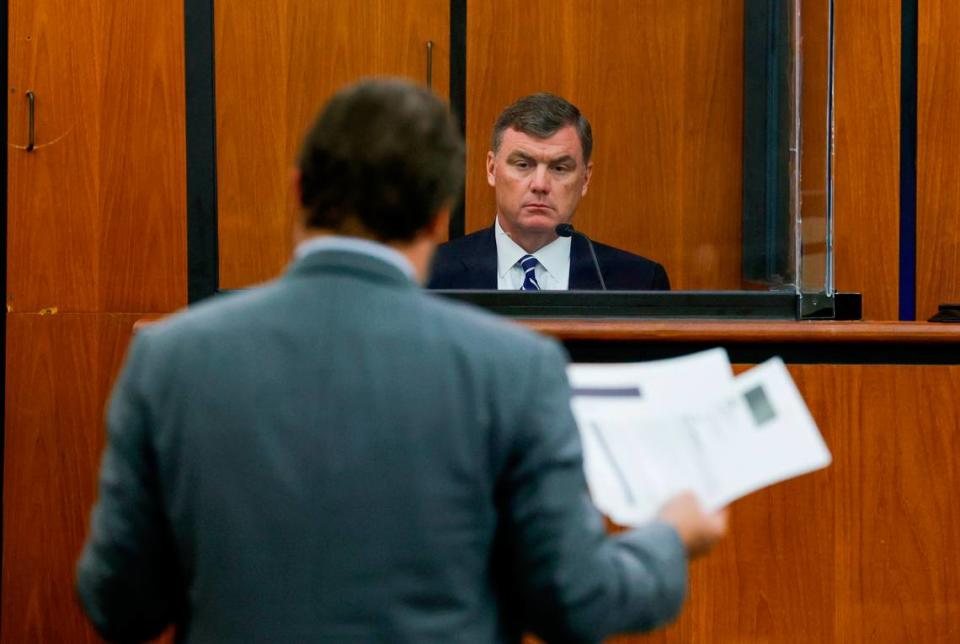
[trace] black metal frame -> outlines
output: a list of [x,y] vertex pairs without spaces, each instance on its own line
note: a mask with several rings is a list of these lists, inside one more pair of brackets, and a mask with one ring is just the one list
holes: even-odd
[[214,0],[184,0],[187,179],[187,252],[188,302],[193,303],[215,294],[219,289],[219,263],[216,145]]
[[790,64],[790,17],[789,0],[744,0],[743,150],[742,276],[745,281],[766,284],[787,284],[791,271],[789,241],[789,178],[790,94],[788,69]]
[[899,319],[906,321],[916,320],[916,180],[917,126],[918,32],[918,0],[903,0],[901,6],[901,97],[900,148],[900,202],[898,298]]
[[[467,11],[466,0],[450,0],[450,104],[452,112],[458,119],[461,129],[461,135],[466,139],[466,77],[467,63],[466,58],[467,50],[466,33]],[[451,215],[449,227],[449,235],[451,239],[463,236],[465,232],[465,185],[460,198]]]
[[564,344],[572,361],[593,363],[638,362],[676,357],[721,346],[726,350],[731,361],[736,364],[758,364],[772,357],[779,356],[788,364],[942,365],[960,365],[960,344],[952,343],[868,342],[828,342],[812,341],[769,343],[756,341],[752,342],[675,342],[656,340],[566,340]]
[[524,318],[646,318],[697,319],[739,319],[796,320],[797,296],[791,292],[671,291],[654,292],[650,291],[548,291],[530,292],[487,290],[442,290],[434,292],[449,298],[467,302],[509,317]]

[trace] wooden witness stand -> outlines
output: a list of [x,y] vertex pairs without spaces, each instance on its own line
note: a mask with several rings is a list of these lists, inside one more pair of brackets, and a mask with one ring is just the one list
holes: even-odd
[[953,642],[960,631],[960,571],[955,554],[960,551],[960,512],[955,501],[960,478],[960,326],[922,323],[584,320],[530,319],[518,323],[563,341],[576,361],[626,361],[678,355],[715,346],[725,346],[738,372],[771,355],[783,356],[834,457],[830,467],[762,490],[732,504],[729,536],[706,558],[691,564],[688,600],[677,623],[649,635],[624,635],[610,642],[860,642]]
[[730,534],[710,556],[691,566],[688,601],[677,623],[651,635],[614,638],[614,642],[946,642],[960,637],[960,569],[955,558],[960,549],[960,516],[955,499],[960,483],[960,326],[928,323],[570,320],[524,320],[522,324],[563,341],[575,361],[627,361],[669,356],[720,345],[726,347],[738,370],[773,355],[782,354],[834,457],[831,467],[757,492],[732,504]]

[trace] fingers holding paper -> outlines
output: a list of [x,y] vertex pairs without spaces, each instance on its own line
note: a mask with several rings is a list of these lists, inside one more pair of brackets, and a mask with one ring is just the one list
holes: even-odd
[[658,518],[674,527],[677,531],[687,550],[689,558],[693,559],[707,554],[726,533],[728,521],[728,512],[726,508],[715,511],[705,511],[693,492],[683,492],[671,498],[663,505],[658,514]]

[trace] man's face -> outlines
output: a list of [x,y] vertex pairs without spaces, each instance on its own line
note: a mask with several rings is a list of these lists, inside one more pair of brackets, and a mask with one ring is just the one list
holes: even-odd
[[539,239],[548,241],[554,237],[553,230],[557,224],[570,222],[581,199],[587,192],[592,166],[584,163],[582,146],[574,126],[568,124],[546,139],[536,138],[510,128],[504,130],[499,151],[487,153],[487,182],[494,188],[501,227],[519,243],[525,239]]

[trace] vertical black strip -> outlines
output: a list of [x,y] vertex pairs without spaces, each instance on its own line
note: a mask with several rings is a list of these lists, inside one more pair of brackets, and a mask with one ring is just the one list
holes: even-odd
[[[459,121],[462,135],[466,137],[466,60],[467,52],[466,33],[467,11],[466,0],[451,0],[450,5],[450,103],[452,111]],[[451,239],[465,235],[465,188],[461,197],[451,216],[449,228],[449,235]]]
[[793,272],[789,245],[790,215],[789,155],[791,106],[789,81],[790,59],[790,12],[785,2],[770,2],[766,0],[744,0],[743,88],[743,162],[742,277],[743,281],[771,285],[782,285],[789,282]]
[[900,214],[899,276],[899,319],[903,321],[916,320],[916,166],[917,144],[917,88],[918,66],[918,0],[903,0],[901,6],[901,112],[900,135]]
[[216,140],[214,33],[213,0],[184,0],[186,99],[187,227],[188,301],[193,303],[216,293],[219,285],[219,262],[217,211]]
[[[5,305],[7,301],[7,243],[8,215],[7,206],[8,192],[7,188],[8,166],[8,95],[0,103],[0,123],[2,123],[2,134],[0,134],[0,192],[0,259],[0,292]],[[4,464],[5,454],[5,409],[6,405],[5,378],[7,358],[6,351],[6,326],[7,312],[5,307],[0,323],[0,355],[3,359],[4,368],[0,370],[0,501],[3,497]],[[9,4],[8,0],[0,0],[0,50],[8,55],[8,10]],[[0,72],[0,86],[8,93],[8,73],[9,59],[5,55],[5,61]],[[3,532],[3,521],[2,502],[0,502],[0,552],[2,552]],[[2,579],[2,557],[0,557],[0,579]],[[0,606],[2,606],[2,591],[0,591]]]

